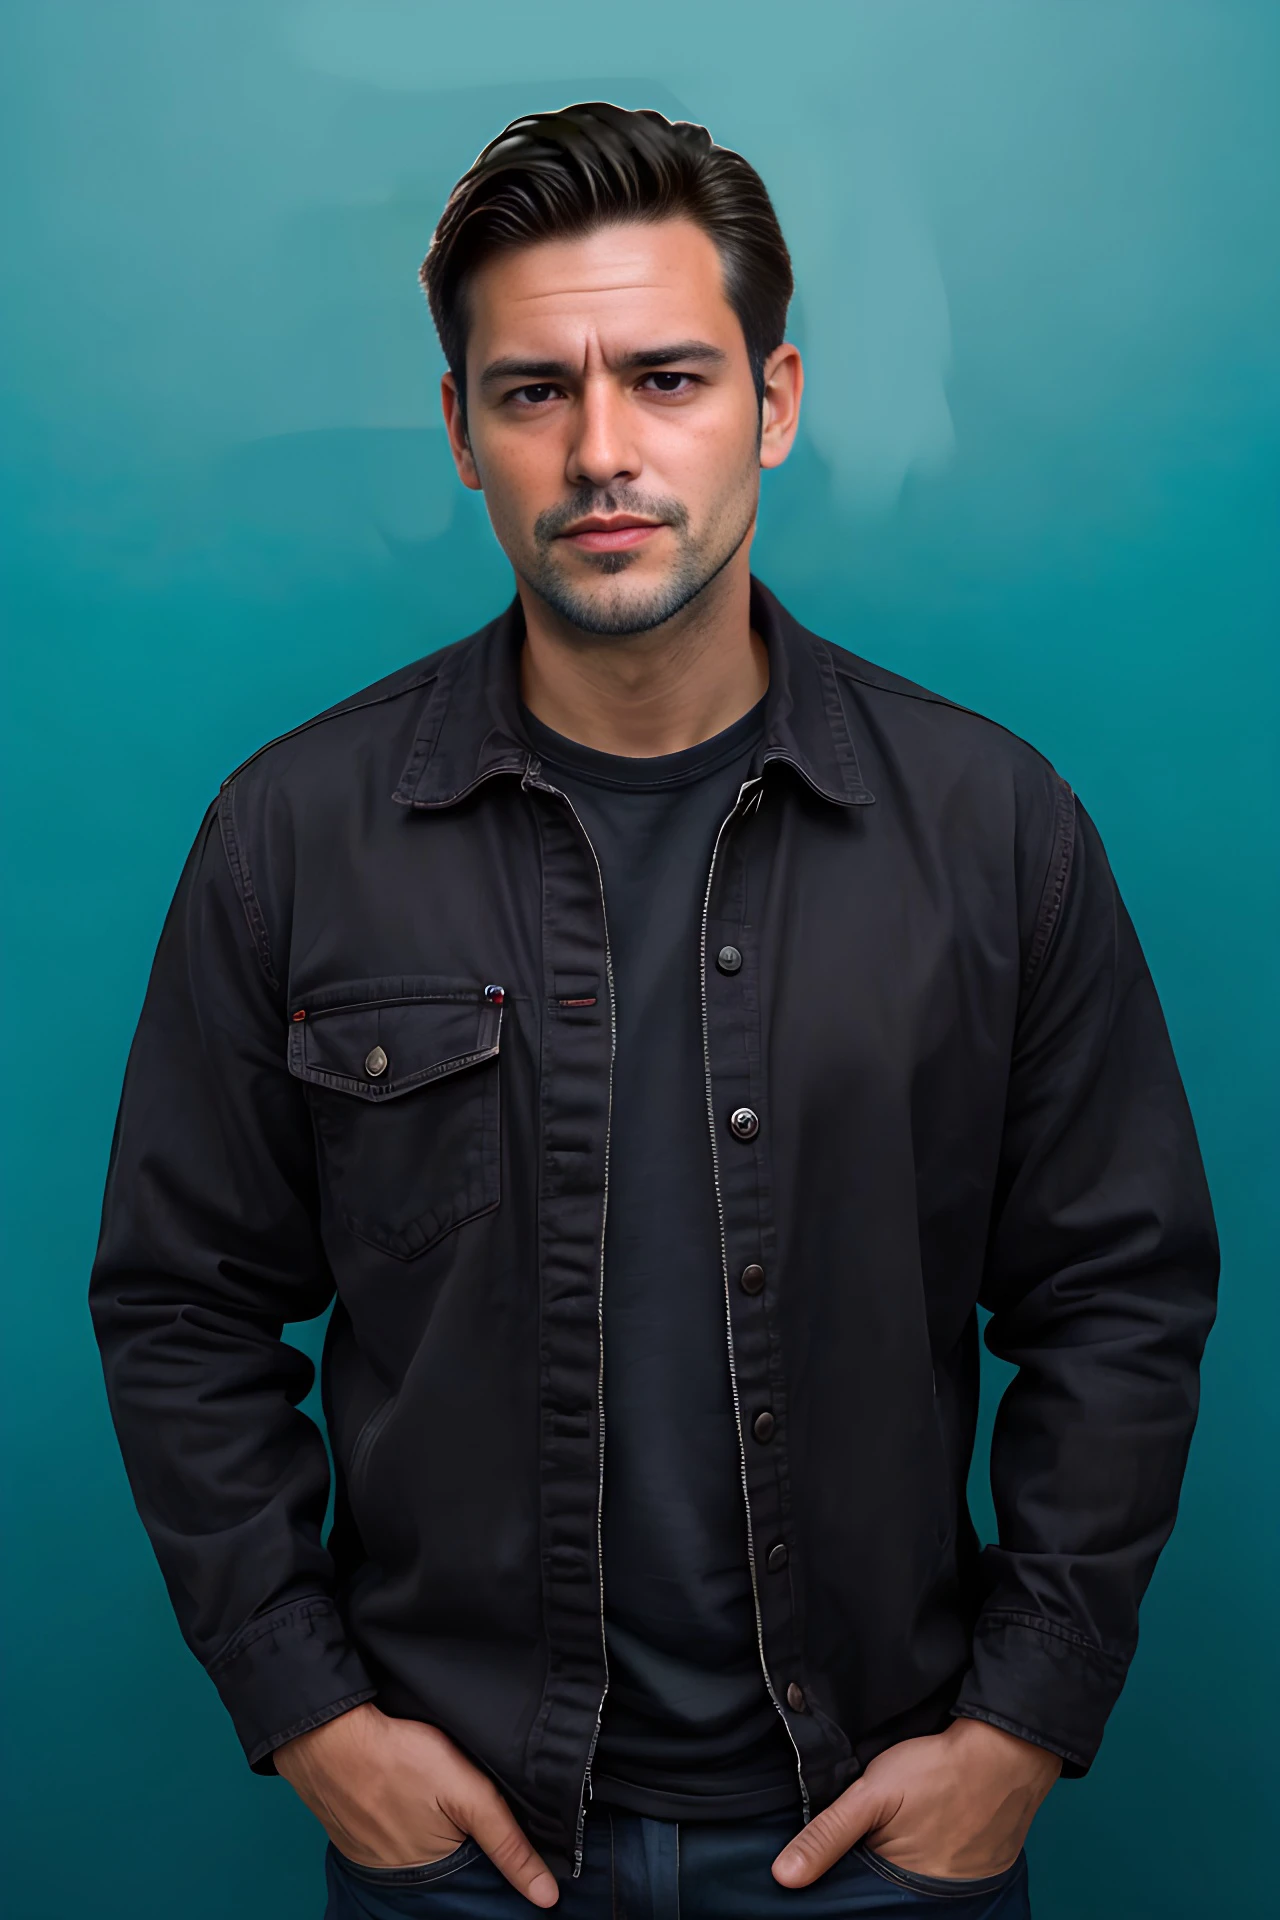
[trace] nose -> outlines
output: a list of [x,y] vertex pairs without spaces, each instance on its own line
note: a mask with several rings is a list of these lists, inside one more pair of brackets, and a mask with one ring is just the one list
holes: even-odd
[[634,438],[631,411],[610,377],[587,378],[575,417],[575,431],[568,453],[566,476],[571,487],[604,489],[612,484],[633,482],[640,472],[641,462]]

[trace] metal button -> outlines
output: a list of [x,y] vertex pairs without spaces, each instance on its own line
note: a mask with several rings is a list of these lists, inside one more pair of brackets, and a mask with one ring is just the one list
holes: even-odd
[[766,1564],[769,1572],[775,1573],[784,1569],[787,1563],[788,1555],[786,1545],[779,1541],[769,1551]]
[[750,1263],[741,1271],[739,1283],[743,1291],[750,1295],[758,1295],[765,1285],[765,1270],[757,1263]]
[[719,951],[716,958],[717,968],[724,974],[735,974],[741,969],[743,962],[743,957],[739,949],[732,945],[725,945]]
[[760,1125],[759,1116],[749,1107],[740,1107],[732,1112],[729,1118],[730,1129],[736,1137],[742,1140],[750,1140],[758,1133]]
[[758,1413],[755,1417],[752,1424],[752,1431],[756,1440],[761,1443],[766,1443],[773,1437],[776,1427],[775,1417],[770,1410],[766,1409]]
[[807,1701],[802,1688],[797,1683],[793,1682],[787,1687],[786,1696],[788,1705],[797,1713],[804,1713],[807,1709]]
[[367,1055],[364,1063],[366,1073],[371,1077],[376,1078],[385,1072],[389,1063],[387,1054],[380,1045],[376,1045]]

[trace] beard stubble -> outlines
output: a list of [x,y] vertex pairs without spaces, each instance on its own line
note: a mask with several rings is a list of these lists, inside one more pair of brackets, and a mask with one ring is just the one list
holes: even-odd
[[[567,501],[540,514],[533,525],[533,554],[520,571],[528,584],[564,622],[592,636],[623,637],[648,632],[672,619],[705,590],[739,550],[753,523],[756,505],[748,487],[739,514],[719,514],[701,540],[690,537],[688,509],[678,499],[648,495],[630,486],[604,488],[582,487]],[[561,564],[556,542],[571,524],[592,514],[633,514],[672,527],[678,552],[662,580],[647,588],[601,596],[575,584]],[[634,550],[615,553],[581,554],[598,576],[622,578],[641,556]]]

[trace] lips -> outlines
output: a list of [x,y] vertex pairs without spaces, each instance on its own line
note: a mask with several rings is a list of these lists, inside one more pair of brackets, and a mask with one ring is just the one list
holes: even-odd
[[610,520],[592,518],[581,522],[559,537],[583,551],[594,552],[613,552],[626,550],[640,545],[661,529],[662,522],[644,521],[624,516]]

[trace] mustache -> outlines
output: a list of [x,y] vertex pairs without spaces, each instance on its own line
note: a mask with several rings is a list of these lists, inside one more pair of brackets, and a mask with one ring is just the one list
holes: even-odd
[[679,533],[687,531],[689,516],[684,504],[673,497],[653,496],[628,486],[604,489],[588,486],[579,489],[566,501],[539,514],[534,522],[533,537],[539,548],[545,549],[573,523],[589,515],[631,514],[669,524]]

